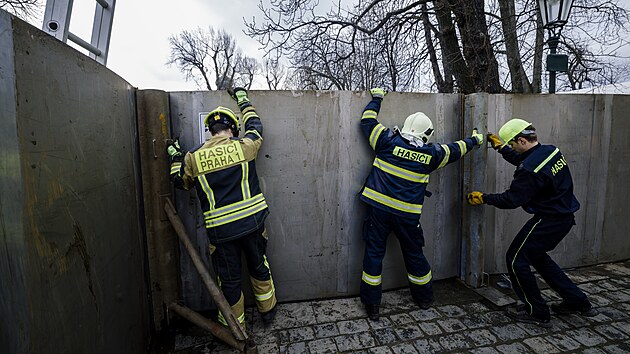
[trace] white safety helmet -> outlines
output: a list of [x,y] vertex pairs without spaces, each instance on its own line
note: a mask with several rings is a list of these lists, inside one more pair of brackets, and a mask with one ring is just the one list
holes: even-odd
[[434,131],[432,122],[430,118],[422,112],[417,112],[408,116],[405,121],[404,125],[401,131],[401,133],[409,134],[421,139],[424,143],[428,143]]

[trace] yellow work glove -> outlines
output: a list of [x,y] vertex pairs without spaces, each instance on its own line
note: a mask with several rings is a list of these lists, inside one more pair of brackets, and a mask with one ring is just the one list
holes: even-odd
[[250,101],[247,95],[248,94],[246,89],[241,87],[235,87],[237,88],[229,89],[227,90],[231,97],[236,101],[239,108],[242,104],[250,102]]
[[386,94],[386,91],[382,88],[373,88],[369,90],[372,96],[372,98],[378,98],[383,99]]
[[474,128],[471,136],[477,140],[477,144],[480,145],[482,145],[484,140],[483,134],[479,133],[477,129],[475,128]]
[[467,194],[467,200],[469,204],[474,206],[484,204],[485,202],[483,198],[483,193],[478,191],[474,191],[472,192]]
[[495,134],[488,132],[487,137],[487,141],[491,144],[492,148],[496,150],[500,149],[503,144],[502,139],[501,141],[500,137]]

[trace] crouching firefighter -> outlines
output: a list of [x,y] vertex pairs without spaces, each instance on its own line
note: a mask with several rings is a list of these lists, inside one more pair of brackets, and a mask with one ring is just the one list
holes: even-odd
[[[241,254],[244,254],[257,307],[265,324],[269,324],[273,321],[276,311],[276,301],[275,290],[268,261],[266,257],[267,235],[264,222],[269,213],[267,205],[259,184],[256,169],[256,157],[262,143],[262,123],[248,97],[246,89],[236,88],[232,91],[228,91],[236,101],[242,113],[245,132],[243,137],[239,138],[239,122],[234,112],[228,108],[220,106],[211,111],[205,119],[205,124],[212,137],[197,148],[184,154],[176,140],[168,145],[167,151],[171,159],[170,177],[176,188],[188,190],[195,186],[203,213],[207,234],[209,239],[212,264],[217,278],[217,283],[239,321],[244,325],[244,299],[241,288]],[[217,320],[227,326],[224,316],[220,311]]]
[[390,130],[376,120],[385,91],[379,88],[370,90],[372,99],[364,109],[361,120],[361,128],[371,147],[376,154],[370,174],[367,178],[359,198],[368,205],[367,215],[363,229],[365,248],[360,294],[370,320],[378,320],[382,289],[381,283],[382,264],[386,250],[387,236],[393,231],[400,243],[408,278],[412,298],[421,309],[428,309],[433,302],[432,277],[431,268],[423,252],[425,243],[422,229],[419,221],[430,173],[458,160],[474,147],[483,144],[483,135],[474,130],[472,136],[449,144],[430,144],[429,140],[434,132],[431,120],[422,112],[413,113],[405,121],[402,130]]

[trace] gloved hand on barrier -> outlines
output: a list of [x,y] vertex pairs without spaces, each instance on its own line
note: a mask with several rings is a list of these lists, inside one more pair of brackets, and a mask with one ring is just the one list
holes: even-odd
[[474,128],[472,132],[471,137],[475,138],[477,140],[477,144],[480,145],[482,145],[484,140],[483,134],[479,133],[477,129],[478,128]]
[[229,89],[227,90],[231,97],[236,101],[239,108],[242,104],[250,102],[250,101],[247,95],[248,94],[246,89],[241,87],[235,87],[237,88]]
[[474,206],[477,205],[485,204],[485,202],[483,198],[483,193],[478,191],[474,191],[472,192],[467,194],[467,200],[469,204]]
[[486,136],[487,136],[487,140],[491,145],[493,149],[498,150],[500,149],[503,144],[503,143],[499,136],[490,132],[488,132]]
[[182,161],[184,155],[178,141],[178,139],[172,140],[174,139],[168,139],[166,142],[166,146],[167,146],[166,150],[169,157],[171,163],[174,161]]
[[373,88],[369,90],[372,96],[372,98],[376,98],[383,99],[384,97],[387,93],[383,88]]

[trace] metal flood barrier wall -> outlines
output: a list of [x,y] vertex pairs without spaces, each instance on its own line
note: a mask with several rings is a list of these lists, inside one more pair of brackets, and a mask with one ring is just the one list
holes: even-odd
[[[269,236],[268,256],[279,301],[286,301],[354,295],[358,293],[362,269],[363,245],[362,234],[365,206],[357,197],[375,156],[359,127],[362,110],[371,98],[367,92],[253,91],[249,95],[264,125],[263,144],[256,161],[261,184],[271,212],[266,224]],[[458,276],[461,199],[461,169],[458,162],[431,174],[429,188],[434,195],[426,200],[421,219],[426,241],[425,251],[433,266],[433,276],[438,279]],[[401,126],[408,115],[417,111],[423,111],[432,118],[436,129],[434,140],[451,142],[465,136],[460,123],[461,99],[460,95],[391,93],[384,100],[379,120],[388,127]],[[227,106],[238,112],[238,108],[225,92],[171,92],[169,96],[174,137],[179,137],[185,150],[195,148],[203,138],[203,114],[220,105]],[[196,239],[200,252],[210,265],[207,239],[195,192],[178,192],[175,203],[192,237]],[[197,309],[207,308],[211,302],[186,254],[180,256],[183,297],[186,303]],[[391,236],[384,264],[383,285],[385,289],[405,286],[407,278],[397,240]]]
[[143,353],[148,345],[150,325],[144,259],[143,232],[139,222],[139,173],[136,167],[135,89],[108,69],[37,29],[0,10],[0,306],[0,353]]

